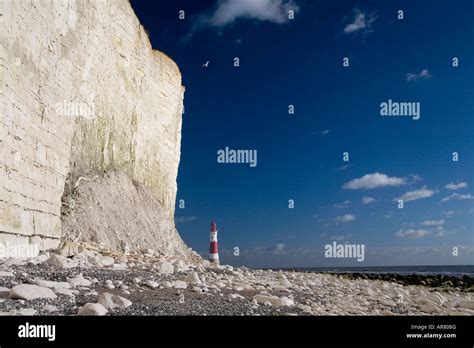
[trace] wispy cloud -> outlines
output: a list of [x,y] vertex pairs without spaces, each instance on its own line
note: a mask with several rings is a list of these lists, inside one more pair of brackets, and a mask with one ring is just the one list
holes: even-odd
[[330,130],[328,129],[324,129],[326,130],[321,131],[321,135],[325,135],[329,134]]
[[435,237],[442,237],[446,235],[453,235],[456,233],[452,231],[447,231],[442,227],[444,226],[437,226],[434,231],[433,233]]
[[347,169],[353,165],[351,164],[346,164],[344,165],[339,167],[334,170],[338,171],[343,171]]
[[372,29],[372,25],[378,18],[375,13],[371,14],[355,9],[353,17],[351,22],[347,24],[344,28],[344,32],[348,34],[352,34],[359,33],[367,34],[373,31]]
[[363,197],[361,200],[363,204],[368,204],[376,202],[376,199],[372,197]]
[[445,222],[445,220],[427,220],[423,222],[422,221],[421,225],[426,226],[439,226],[444,224]]
[[474,196],[470,195],[472,194],[464,194],[454,193],[442,199],[441,202],[446,202],[452,200],[469,200],[474,199]]
[[351,201],[347,200],[346,200],[342,202],[334,205],[335,208],[346,208],[350,206],[351,205]]
[[421,73],[407,73],[406,76],[406,80],[409,81],[426,80],[432,78],[432,76],[429,71],[428,69],[424,69],[419,72]]
[[283,243],[277,243],[272,249],[273,253],[277,254],[281,254],[285,252],[286,249],[286,245]]
[[196,220],[198,218],[195,216],[182,216],[175,218],[175,222],[180,224],[185,223]]
[[465,188],[469,185],[467,183],[461,182],[461,183],[454,184],[456,183],[450,183],[445,186],[447,190],[456,190],[464,188]]
[[407,179],[398,177],[390,177],[385,174],[376,172],[378,173],[368,174],[360,178],[354,179],[343,185],[343,189],[371,189],[388,186],[399,186],[403,185],[407,183]]
[[393,200],[402,200],[405,202],[412,201],[424,198],[428,198],[432,196],[435,192],[432,190],[427,189],[426,187],[422,187],[422,188],[415,190],[406,192],[406,193],[399,197]]
[[348,222],[353,221],[356,219],[356,216],[351,214],[344,214],[346,215],[339,216],[335,218],[335,221],[338,222],[344,223]]
[[353,236],[350,234],[346,235],[339,235],[327,236],[327,239],[333,241],[347,241]]
[[395,233],[395,235],[399,238],[406,238],[413,239],[422,238],[427,236],[431,234],[429,231],[422,229],[415,230],[415,229],[402,229]]
[[264,21],[279,24],[286,24],[289,20],[289,11],[293,10],[296,14],[300,8],[294,0],[241,0],[237,1],[233,0],[219,0],[213,8],[199,15],[193,19],[193,25],[186,39],[192,38],[193,34],[202,29],[207,28],[216,28],[220,29],[228,25],[232,24],[238,20],[245,20]]

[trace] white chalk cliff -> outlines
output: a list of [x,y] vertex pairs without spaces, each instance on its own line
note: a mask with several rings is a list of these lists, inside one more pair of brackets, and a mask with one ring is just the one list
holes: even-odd
[[[127,0],[10,1],[0,0],[0,182],[0,244],[37,243],[44,249],[56,247],[64,236],[79,240],[93,239],[116,249],[120,243],[186,253],[187,249],[174,227],[173,217],[177,188],[176,181],[180,155],[181,129],[184,88],[181,84],[181,74],[176,64],[164,54],[152,48],[148,37]],[[123,226],[119,232],[111,225],[113,221]],[[148,207],[143,211],[135,213],[143,205]]]

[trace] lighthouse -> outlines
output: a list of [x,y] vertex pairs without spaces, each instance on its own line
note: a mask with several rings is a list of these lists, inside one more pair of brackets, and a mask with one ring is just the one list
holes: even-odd
[[210,235],[210,244],[209,257],[209,261],[214,263],[219,264],[218,245],[217,236],[217,232],[218,232],[216,224],[214,220],[211,224]]

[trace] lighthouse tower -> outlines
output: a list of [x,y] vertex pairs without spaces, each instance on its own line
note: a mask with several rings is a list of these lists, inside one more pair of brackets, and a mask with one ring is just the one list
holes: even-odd
[[214,220],[211,224],[210,235],[210,244],[209,257],[209,261],[214,263],[219,264],[218,245],[217,236],[217,232],[218,232],[216,224]]

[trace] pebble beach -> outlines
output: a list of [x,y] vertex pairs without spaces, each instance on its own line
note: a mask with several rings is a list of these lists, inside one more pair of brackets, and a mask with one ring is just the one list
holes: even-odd
[[57,315],[61,316],[90,315],[192,315],[245,316],[314,315],[474,315],[474,302],[473,277],[467,277],[457,280],[444,276],[434,276],[426,277],[414,276],[359,274],[339,274],[287,271],[260,270],[212,264],[207,261],[184,262],[180,260],[157,258],[150,262],[150,254],[135,255],[132,262],[127,256],[114,257],[86,250],[71,257],[47,251],[29,260],[3,259],[0,263],[0,315]]

